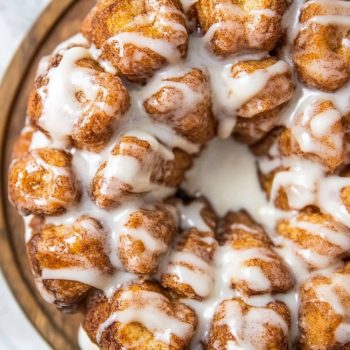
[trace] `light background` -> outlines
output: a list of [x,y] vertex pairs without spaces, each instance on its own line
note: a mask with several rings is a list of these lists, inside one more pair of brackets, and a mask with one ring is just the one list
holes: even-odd
[[[0,58],[0,79],[2,78],[5,70],[22,39],[39,14],[50,0],[0,0],[0,37],[1,41]],[[32,326],[23,314],[13,297],[5,281],[3,276],[0,271],[0,350],[49,350],[49,348]]]

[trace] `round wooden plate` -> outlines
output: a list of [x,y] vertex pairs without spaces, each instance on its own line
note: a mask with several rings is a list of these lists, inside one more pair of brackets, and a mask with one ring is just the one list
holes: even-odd
[[81,315],[65,315],[43,301],[36,290],[26,256],[24,238],[24,230],[21,218],[7,200],[7,172],[10,161],[13,144],[24,123],[27,99],[32,88],[38,62],[42,56],[49,54],[57,44],[79,31],[81,21],[95,2],[94,0],[52,0],[26,37],[13,59],[5,76],[0,89],[0,139],[2,145],[0,159],[1,164],[0,209],[0,263],[5,276],[19,304],[27,316],[44,338],[56,350],[69,350],[78,349],[77,336]]

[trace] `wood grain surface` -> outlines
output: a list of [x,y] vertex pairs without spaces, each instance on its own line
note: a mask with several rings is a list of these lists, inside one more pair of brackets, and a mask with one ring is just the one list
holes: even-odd
[[7,196],[7,172],[11,159],[11,153],[14,142],[24,124],[27,99],[32,87],[38,62],[42,56],[49,54],[57,44],[79,31],[81,21],[95,2],[94,0],[53,0],[29,32],[13,59],[0,87],[0,121],[1,153],[0,157],[1,171],[0,202],[0,261],[1,267],[10,287],[18,302],[29,319],[44,338],[56,350],[69,350],[78,349],[77,340],[77,332],[81,318],[81,314],[69,315],[63,314],[43,301],[36,290],[26,256],[24,238],[24,230],[22,219],[8,201]]

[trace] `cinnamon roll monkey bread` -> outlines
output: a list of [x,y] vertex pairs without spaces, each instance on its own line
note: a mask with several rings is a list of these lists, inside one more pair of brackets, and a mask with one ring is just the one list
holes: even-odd
[[[60,309],[85,313],[80,332],[81,349],[186,350],[283,350],[290,349],[323,350],[350,349],[350,164],[349,160],[350,72],[350,1],[334,0],[99,0],[82,23],[81,32],[61,44],[48,56],[42,59],[28,103],[26,123],[14,147],[8,178],[9,200],[25,218],[25,232],[27,255],[38,291],[45,300]],[[189,173],[198,183],[209,178],[204,187],[189,188]],[[224,145],[231,164],[217,162],[224,157],[217,145]],[[252,164],[248,174],[243,165]]]

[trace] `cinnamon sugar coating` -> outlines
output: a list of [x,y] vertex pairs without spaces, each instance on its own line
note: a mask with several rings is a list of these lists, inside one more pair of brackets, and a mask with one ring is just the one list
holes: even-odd
[[[126,221],[120,229],[119,236],[119,242],[118,247],[112,247],[112,249],[117,249],[117,253],[124,268],[129,272],[140,274],[149,274],[155,272],[161,259],[168,249],[170,241],[176,233],[177,225],[174,214],[174,207],[157,204],[149,208],[141,208],[131,212],[128,216]],[[147,237],[143,238],[146,233]]]
[[14,160],[9,170],[9,180],[8,184],[9,198],[12,203],[19,211],[25,215],[30,214],[56,215],[64,212],[78,200],[79,196],[79,192],[71,164],[71,155],[61,150],[50,148],[44,148],[31,151],[21,158]]
[[[350,50],[348,46],[350,23],[341,20],[341,15],[348,19],[350,15],[350,9],[346,5],[346,1],[337,1],[333,3],[317,2],[310,1],[310,3],[306,2],[300,16],[301,29],[294,43],[293,55],[293,59],[300,79],[308,85],[324,91],[335,91],[342,87],[349,79],[350,75]],[[339,15],[339,21],[335,18]]]
[[[275,193],[275,197],[271,199],[273,185],[275,177],[280,173],[284,171],[288,171],[288,167],[285,166],[279,161],[276,166],[272,169],[267,171],[263,171],[260,164],[258,162],[258,175],[260,184],[266,195],[268,199],[273,201],[273,203],[278,209],[287,210],[291,209],[289,205],[288,197],[284,187],[283,186],[279,187]],[[251,149],[255,156],[261,159],[267,158],[270,162],[281,158],[281,153],[279,147],[279,141],[285,129],[284,127],[280,127],[273,130],[264,138],[257,143],[252,146]]]
[[[307,101],[307,105],[290,120],[286,126],[276,129],[251,148],[259,160],[259,177],[262,187],[276,207],[283,210],[300,209],[307,205],[317,205],[316,193],[318,188],[316,183],[312,183],[313,177],[322,172],[330,176],[337,173],[347,161],[346,140],[346,131],[343,117],[330,99],[313,98]],[[308,166],[310,170],[309,182],[292,183],[289,179],[294,175],[294,181],[304,166]],[[309,193],[309,200],[305,203],[298,203],[297,193]],[[264,170],[263,163],[267,161],[275,165]]]
[[[279,220],[277,224],[276,230],[278,234],[284,237],[295,245],[296,253],[307,262],[310,269],[326,268],[342,259],[348,257],[350,246],[350,232],[349,228],[335,220],[331,215],[322,213],[315,207],[308,207],[290,218]],[[323,257],[323,259],[315,259],[315,257]]]
[[[349,349],[349,267],[333,272],[350,258],[350,170],[348,150],[350,117],[348,92],[348,32],[349,4],[339,0],[290,1],[286,0],[99,0],[84,21],[80,34],[59,45],[51,55],[41,60],[34,89],[28,103],[26,125],[15,146],[9,177],[9,196],[22,215],[32,214],[24,220],[28,256],[39,292],[46,301],[69,311],[81,306],[85,319],[83,326],[91,340],[101,349],[170,350],[288,349],[298,345],[302,349]],[[254,161],[268,201],[261,197],[254,174]],[[223,217],[219,219],[207,201],[196,196],[209,195]],[[250,146],[256,158],[247,153],[247,148],[230,140],[215,140],[215,136],[235,139]],[[186,172],[205,147],[204,158],[198,161],[186,182]],[[299,313],[300,333],[296,332],[299,293],[302,297]],[[233,164],[218,164],[226,157]],[[249,207],[250,212],[232,210]]]
[[[280,111],[291,98],[294,91],[294,86],[289,68],[280,72],[273,73],[263,88],[259,92],[240,107],[237,111],[237,121],[234,130],[234,136],[240,141],[248,144],[252,144],[259,140],[275,127],[279,121]],[[269,57],[258,60],[254,60],[242,61],[232,66],[231,75],[233,79],[237,79],[243,74],[258,74],[281,61],[273,57]]]
[[[271,193],[275,176],[289,169],[281,167],[278,167],[271,172],[267,174],[264,174],[260,172],[259,175],[260,182],[269,199],[271,198]],[[276,208],[281,209],[287,211],[291,209],[289,202],[288,197],[286,190],[283,186],[282,186],[278,188],[276,195],[273,202],[276,207]]]
[[348,263],[341,268],[330,274],[323,275],[319,274],[309,279],[301,288],[301,302],[299,310],[299,323],[300,335],[299,348],[304,350],[315,349],[345,349],[349,348],[350,344],[346,339],[347,330],[349,326],[347,313],[349,309],[350,303],[349,283],[350,277],[350,264]]
[[27,244],[27,251],[29,259],[39,290],[44,298],[49,300],[59,308],[75,308],[81,300],[85,298],[87,294],[93,287],[78,281],[66,280],[63,278],[45,278],[45,271],[59,272],[63,269],[72,269],[85,270],[95,269],[102,273],[107,275],[112,273],[113,269],[105,250],[105,234],[100,223],[96,220],[87,216],[82,216],[76,220],[72,226],[47,224],[36,225],[34,232]]
[[[134,197],[140,194],[149,192],[153,188],[161,185],[175,188],[182,180],[185,172],[192,164],[192,157],[180,149],[176,149],[172,152],[150,135],[141,133],[141,134],[122,136],[113,149],[109,158],[100,165],[92,181],[91,190],[92,196],[97,205],[103,208],[115,207],[121,204],[124,199]],[[123,176],[120,173],[119,168],[123,166],[125,160],[131,160],[135,166]],[[126,172],[128,169],[122,169]]]
[[168,125],[173,128],[179,134],[194,143],[203,144],[207,142],[214,136],[216,123],[211,110],[211,94],[208,77],[201,69],[191,69],[186,72],[176,76],[162,79],[158,91],[144,101],[144,108],[150,116],[157,121]]
[[[345,162],[346,158],[345,139],[345,132],[342,121],[341,115],[330,100],[316,100],[306,110],[299,114],[293,122],[293,126],[287,129],[280,135],[279,144],[282,156],[286,156],[295,155],[299,157],[310,159],[320,163],[332,172]],[[309,144],[303,143],[302,137],[307,137],[311,138],[316,147]],[[326,129],[321,129],[325,119]],[[326,118],[330,119],[329,123]]]
[[[92,341],[98,344],[102,350],[112,349],[135,348],[142,350],[185,350],[189,343],[197,322],[194,311],[187,306],[177,301],[171,299],[165,294],[163,289],[158,284],[151,282],[141,282],[137,283],[133,283],[118,290],[109,300],[99,295],[95,295],[91,297],[87,306],[87,312],[83,324],[83,326]],[[123,311],[128,313],[128,310],[138,308],[140,313],[146,312],[148,307],[154,308],[154,312],[160,312],[163,316],[158,319],[149,319],[140,317],[139,319],[131,317],[127,322],[118,320],[118,315],[122,318]],[[164,316],[164,320],[169,319],[181,329],[183,334],[174,334],[175,329],[166,329],[167,325],[161,323]],[[115,320],[105,323],[114,314],[116,316]],[[152,329],[157,329],[157,335]],[[147,314],[148,318],[153,316]],[[102,328],[101,325],[107,325]]]
[[[140,1],[136,0],[104,0],[98,2],[86,18],[81,28],[83,34],[102,51],[102,57],[110,62],[117,69],[118,73],[126,77],[131,81],[142,82],[171,60],[179,60],[187,52],[188,37],[184,15],[181,11],[180,1],[176,0],[158,0],[154,1],[144,0]],[[161,41],[167,45],[168,57],[164,57],[161,53],[157,51],[157,45]],[[123,40],[126,33],[136,38],[130,42]]]
[[[225,300],[219,304],[214,315],[209,337],[208,350],[225,350],[231,347],[248,348],[253,348],[266,350],[271,349],[284,350],[288,350],[288,332],[291,322],[290,312],[284,303],[278,301],[269,303],[265,306],[259,307],[252,306],[246,303],[241,298],[235,298],[230,300]],[[266,318],[261,318],[263,314]]]
[[164,163],[164,167],[160,168],[158,175],[155,175],[155,181],[160,184],[164,183],[166,186],[174,188],[178,187],[184,179],[186,171],[192,167],[193,163],[193,156],[178,148],[172,150],[174,158]]
[[[74,145],[74,146],[92,151],[100,151],[108,143],[117,127],[124,118],[124,115],[130,104],[130,100],[128,92],[122,82],[118,77],[104,71],[102,67],[91,56],[87,51],[82,51],[74,63],[74,68],[78,74],[85,75],[86,82],[82,85],[76,85],[72,80],[72,87],[66,85],[66,89],[72,88],[74,96],[72,97],[75,107],[74,115],[70,115],[72,126],[64,135],[58,135],[65,141]],[[72,54],[73,50],[84,50],[85,48],[74,46],[62,50],[50,57],[46,69],[36,78],[35,87],[30,96],[28,102],[27,112],[30,123],[39,128],[48,135],[56,139],[55,128],[51,128],[47,123],[47,118],[52,118],[49,112],[46,111],[48,105],[54,97],[50,95],[58,93],[50,90],[50,82],[54,80],[53,75],[54,71],[64,65],[65,55]],[[61,118],[61,115],[55,115],[54,118]]]
[[229,0],[199,0],[197,6],[199,21],[202,30],[208,37],[209,44],[211,49],[216,55],[225,56],[248,50],[254,50],[271,51],[276,45],[282,33],[281,22],[282,16],[288,5],[288,1],[284,0],[264,0],[260,1],[242,0],[237,1]]
[[[213,262],[213,258],[217,244],[214,236],[214,232],[210,231],[201,231],[195,228],[191,228],[183,233],[175,248],[170,255],[168,264],[164,272],[161,277],[161,283],[164,287],[168,288],[173,292],[183,297],[201,300],[209,295],[213,282],[213,272],[210,266]],[[189,271],[193,276],[193,280],[185,282],[181,280],[181,270]]]
[[269,293],[285,293],[293,287],[294,280],[289,270],[282,259],[273,249],[273,244],[266,233],[261,226],[255,223],[246,212],[230,212],[226,215],[220,228],[220,234],[219,239],[221,243],[229,246],[232,251],[232,257],[239,259],[240,269],[258,269],[268,282],[266,285],[257,285],[252,281],[241,275],[239,271],[232,270],[231,277],[232,288],[236,289],[240,292],[248,296]]
[[[216,214],[208,202],[205,198],[200,198],[187,203],[183,203],[179,200],[170,199],[169,202],[177,206],[179,212],[182,219],[180,226],[185,230],[176,237],[176,241],[162,268],[160,277],[163,287],[170,289],[173,293],[181,297],[202,300],[207,298],[212,291],[214,279],[213,261],[215,252],[218,244],[215,237],[215,233],[218,219]],[[197,211],[198,219],[187,223],[186,211],[194,210],[194,207]]]

